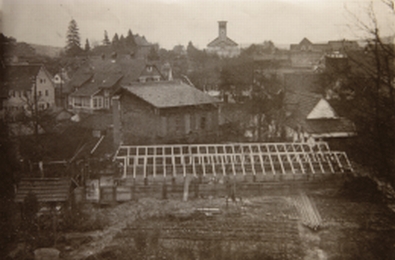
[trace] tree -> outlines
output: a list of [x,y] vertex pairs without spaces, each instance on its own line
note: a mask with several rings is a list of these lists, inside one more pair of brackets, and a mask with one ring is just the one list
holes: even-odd
[[69,25],[67,33],[67,40],[65,49],[66,53],[66,55],[71,56],[75,56],[81,53],[82,50],[80,46],[80,41],[79,30],[76,21],[73,19],[72,19],[69,24]]
[[358,136],[350,149],[352,150],[351,156],[356,155],[353,159],[366,166],[370,169],[372,173],[395,184],[395,144],[395,118],[394,114],[395,108],[394,64],[395,56],[393,43],[389,44],[385,42],[385,38],[382,36],[379,18],[376,14],[374,6],[380,3],[390,9],[392,16],[394,16],[394,1],[386,0],[379,2],[371,2],[366,8],[367,20],[361,19],[352,13],[349,14],[356,20],[355,26],[363,32],[366,43],[366,47],[363,51],[357,52],[348,51],[346,54],[352,68],[345,81],[338,89],[331,88],[333,92],[339,91],[342,92],[346,88],[355,90],[352,98],[346,98],[340,93],[339,94],[338,106],[355,122],[358,134]]
[[154,61],[159,60],[160,57],[159,56],[157,51],[155,47],[151,47],[150,51],[147,57],[149,61]]
[[85,52],[89,52],[90,50],[90,46],[89,41],[90,40],[86,39],[85,46]]
[[125,36],[124,38],[123,33],[119,38],[120,43],[123,44],[125,43]]
[[120,44],[120,41],[117,33],[116,32],[112,40],[112,45],[114,49],[115,49],[119,48]]
[[[282,91],[278,91],[281,87],[281,83],[275,74],[265,75],[260,71],[256,71],[254,74],[254,83],[252,88],[248,111],[254,117],[254,125],[253,123],[255,138],[259,141],[278,141],[277,138],[283,126],[283,120],[281,110],[283,103],[283,95]],[[270,126],[275,126],[274,128],[276,133],[270,132]]]
[[107,32],[105,29],[104,34],[103,45],[107,46],[111,44],[110,43]]
[[137,46],[137,44],[136,44],[134,36],[131,30],[129,28],[128,34],[125,39],[125,43],[126,47],[131,48],[133,48]]

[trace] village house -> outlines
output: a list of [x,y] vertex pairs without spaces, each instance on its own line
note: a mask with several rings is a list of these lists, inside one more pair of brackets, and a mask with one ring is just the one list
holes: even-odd
[[39,65],[17,65],[7,66],[5,70],[4,80],[2,83],[2,88],[8,92],[8,98],[2,103],[7,114],[13,116],[25,112],[30,113],[35,107],[39,110],[44,110],[55,106],[55,92],[54,85],[52,81],[52,77],[43,65],[37,64]]
[[349,52],[361,51],[361,48],[357,42],[343,39],[344,40],[329,41],[326,43],[313,43],[309,40],[307,38],[303,38],[301,42],[297,44],[290,44],[290,58],[292,62],[292,67],[316,67],[320,65],[324,60],[326,55],[345,55]]
[[78,89],[69,96],[69,103],[72,108],[75,112],[81,111],[86,112],[92,112],[100,110],[110,110],[110,102],[112,93],[116,91],[117,85],[123,76],[124,75],[118,74],[103,74],[99,73],[94,75],[91,80],[85,83],[82,87]]
[[130,86],[123,86],[118,96],[113,98],[114,139],[115,145],[119,145],[121,142],[125,144],[143,144],[189,142],[192,143],[213,140],[217,137],[218,127],[218,117],[219,109],[217,105],[217,100],[197,89],[189,85],[176,81],[159,81],[134,84]]
[[70,90],[71,93],[68,98],[69,102],[69,108],[75,112],[81,112],[92,113],[96,111],[109,111],[112,106],[111,99],[114,93],[119,89],[121,85],[129,85],[136,82],[142,82],[161,81],[165,79],[161,72],[155,64],[147,64],[145,60],[141,59],[133,59],[122,57],[117,58],[105,59],[98,58],[91,59],[87,65],[76,72],[66,88]]
[[362,49],[359,45],[357,41],[353,41],[342,39],[344,40],[332,41],[328,41],[329,49],[332,52],[344,52],[342,53],[349,51],[358,51]]
[[329,50],[329,45],[326,43],[319,44],[313,43],[309,40],[307,38],[303,38],[298,44],[291,44],[290,46],[290,50],[292,51],[296,51],[315,52],[325,52]]
[[68,92],[66,86],[70,80],[70,79],[66,70],[62,68],[60,72],[55,74],[52,79],[55,87],[55,102],[57,107],[67,108],[67,94]]
[[320,61],[325,53],[326,53],[330,50],[330,46],[326,43],[319,44],[313,43],[309,40],[307,38],[303,38],[301,42],[297,44],[290,44],[290,56],[291,62],[293,67],[299,67],[312,68],[319,65]]
[[227,22],[225,21],[220,21],[218,22],[219,26],[219,34],[217,38],[210,42],[207,46],[207,51],[210,53],[216,53],[218,56],[223,57],[234,57],[239,55],[240,54],[240,50],[237,43],[232,40],[228,37],[227,36],[227,28],[226,26]]
[[338,116],[334,109],[322,95],[305,92],[289,92],[285,94],[284,103],[284,107],[286,112],[285,129],[287,139],[293,140],[295,142],[304,142],[311,138],[314,140],[323,139],[351,137],[356,135],[356,129],[353,122],[346,118]]

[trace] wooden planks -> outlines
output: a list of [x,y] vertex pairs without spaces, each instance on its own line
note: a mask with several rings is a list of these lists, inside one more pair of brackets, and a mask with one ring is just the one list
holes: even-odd
[[324,142],[318,142],[313,146],[303,143],[247,143],[213,144],[167,145],[133,146],[120,146],[114,158],[124,164],[124,177],[128,176],[148,178],[159,176],[171,176],[175,177],[181,175],[185,177],[189,174],[206,176],[207,175],[218,176],[235,175],[264,175],[311,174],[342,173],[353,170],[345,152],[330,151],[328,144]]

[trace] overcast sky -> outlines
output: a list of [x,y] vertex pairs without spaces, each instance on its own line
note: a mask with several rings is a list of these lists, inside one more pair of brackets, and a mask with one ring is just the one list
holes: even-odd
[[[359,33],[354,26],[348,27],[353,24],[353,20],[345,7],[359,17],[364,17],[364,8],[369,0],[217,0],[78,0],[2,0],[1,31],[7,36],[13,36],[19,41],[63,47],[68,25],[71,19],[75,19],[79,27],[82,47],[86,38],[92,43],[102,41],[106,29],[111,40],[115,33],[126,35],[129,28],[134,33],[146,36],[147,40],[168,49],[178,44],[186,45],[190,41],[200,48],[205,48],[208,43],[218,35],[218,20],[228,20],[228,37],[240,44],[251,43],[260,43],[266,40],[271,40],[276,43],[298,43],[303,37],[307,37],[313,42],[321,42],[345,38],[354,39],[358,37]],[[389,10],[376,7],[376,11],[387,26],[394,21],[388,19]]]

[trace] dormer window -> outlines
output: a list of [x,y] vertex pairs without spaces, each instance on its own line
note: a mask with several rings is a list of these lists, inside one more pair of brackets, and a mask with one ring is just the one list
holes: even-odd
[[148,66],[147,69],[148,72],[152,72],[152,66]]

